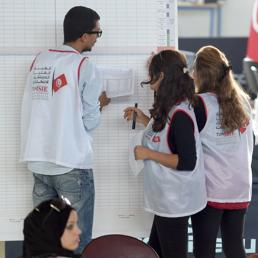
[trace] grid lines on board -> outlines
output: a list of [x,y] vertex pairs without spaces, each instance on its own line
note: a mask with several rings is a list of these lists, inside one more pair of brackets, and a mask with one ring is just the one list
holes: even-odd
[[[19,162],[20,138],[20,117],[21,101],[27,73],[34,56],[39,50],[60,45],[63,41],[62,24],[65,13],[74,5],[83,5],[94,9],[101,15],[100,23],[103,30],[103,37],[99,38],[94,50],[88,55],[98,65],[120,69],[129,68],[134,70],[134,95],[111,99],[111,104],[103,109],[101,123],[93,134],[94,140],[94,172],[96,191],[96,198],[94,228],[94,235],[113,232],[143,236],[149,229],[150,219],[143,209],[143,176],[134,177],[128,166],[128,144],[131,137],[139,130],[144,128],[137,124],[136,130],[131,130],[131,123],[126,122],[123,118],[123,109],[127,106],[138,102],[141,109],[146,112],[151,107],[153,99],[153,92],[147,87],[141,88],[139,83],[147,77],[146,62],[153,47],[166,45],[167,40],[164,28],[167,2],[176,3],[176,0],[82,0],[47,0],[43,1],[31,0],[0,0],[1,4],[0,17],[0,31],[2,36],[0,40],[0,166],[0,207],[6,211],[0,215],[0,225],[2,229],[0,233],[0,240],[17,240],[22,239],[22,233],[23,219],[32,207],[32,194],[33,181],[31,172],[27,171],[25,164]],[[177,35],[173,34],[174,43]]]

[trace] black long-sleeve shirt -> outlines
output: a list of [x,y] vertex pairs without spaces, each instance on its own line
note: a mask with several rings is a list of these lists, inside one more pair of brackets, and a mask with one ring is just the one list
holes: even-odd
[[[171,150],[174,154],[178,154],[179,160],[177,167],[178,170],[193,170],[195,166],[197,157],[196,156],[196,150],[194,132],[194,126],[192,121],[190,117],[183,112],[179,111],[175,113],[173,119],[172,124],[168,133],[169,146],[171,146]],[[199,99],[194,107],[194,111],[196,118],[198,128],[199,132],[204,128],[206,121],[206,117],[205,108],[203,102]]]
[[168,142],[170,149],[174,154],[178,154],[179,159],[177,167],[177,170],[188,170],[190,171],[194,169],[196,162],[196,150],[195,143],[194,130],[193,123],[190,117],[181,111],[177,111],[173,117],[173,120],[170,129],[168,133]]

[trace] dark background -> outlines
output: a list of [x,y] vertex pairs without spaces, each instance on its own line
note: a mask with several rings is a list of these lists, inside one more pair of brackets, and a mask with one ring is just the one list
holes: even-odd
[[210,38],[179,38],[179,43],[178,41],[179,49],[181,50],[185,50],[195,52],[200,48],[206,45],[212,45],[222,50],[230,61],[233,68],[233,71],[238,74],[238,73],[242,73],[242,61],[246,54],[247,38],[245,37],[226,37],[212,38],[208,37]]

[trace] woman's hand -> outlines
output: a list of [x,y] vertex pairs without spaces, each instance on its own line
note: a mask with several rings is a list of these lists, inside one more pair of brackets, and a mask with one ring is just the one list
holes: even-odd
[[143,113],[139,108],[133,107],[127,107],[124,111],[124,120],[125,118],[128,122],[129,121],[133,119],[133,113],[136,112],[136,122],[140,123],[144,125],[146,127],[149,122],[150,118]]
[[162,165],[170,168],[177,169],[179,158],[177,154],[164,153],[162,152],[152,150],[146,147],[140,146],[142,145],[137,145],[134,149],[135,160],[151,160],[156,162]]
[[144,160],[149,158],[149,152],[152,151],[148,148],[144,147],[140,145],[137,145],[134,149],[135,160]]

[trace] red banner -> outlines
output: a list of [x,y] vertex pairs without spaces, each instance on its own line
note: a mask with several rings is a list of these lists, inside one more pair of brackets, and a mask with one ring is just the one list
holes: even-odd
[[253,60],[253,61],[258,62],[258,0],[255,0],[252,16],[251,23],[250,33],[248,41],[247,53],[247,57],[248,57]]

